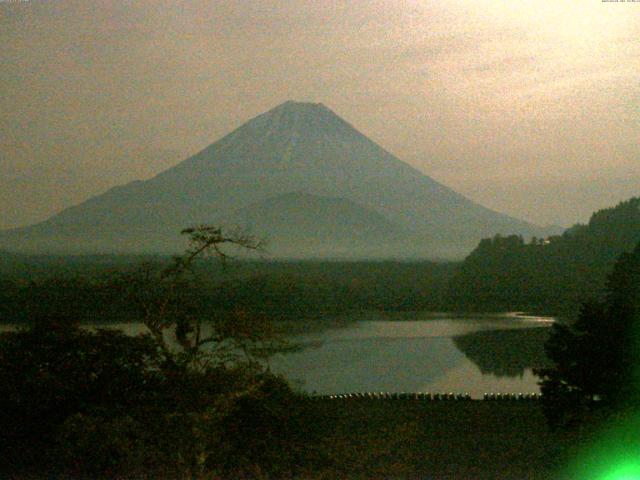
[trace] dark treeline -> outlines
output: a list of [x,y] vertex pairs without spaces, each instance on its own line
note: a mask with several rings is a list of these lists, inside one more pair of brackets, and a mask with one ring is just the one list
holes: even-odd
[[447,285],[455,269],[455,264],[441,264],[430,262],[319,262],[283,262],[263,264],[249,264],[237,265],[232,280],[223,283],[219,292],[221,300],[235,304],[239,303],[270,312],[277,312],[289,316],[302,316],[344,313],[350,311],[374,310],[389,311],[438,310],[444,308]]
[[[398,311],[425,310],[441,310],[445,308],[447,285],[456,267],[455,263],[413,262],[343,262],[309,261],[273,262],[237,260],[226,263],[226,268],[215,262],[203,262],[197,267],[201,281],[193,295],[199,297],[202,310],[227,310],[241,307],[247,311],[267,313],[272,317],[287,319],[305,318],[367,310]],[[57,302],[67,305],[72,297],[79,318],[86,322],[125,321],[135,320],[128,314],[126,303],[122,303],[113,282],[142,262],[158,266],[168,263],[170,259],[162,257],[87,256],[79,257],[29,257],[0,255],[0,322],[24,322],[33,314],[24,305],[50,307]],[[33,303],[34,295],[42,297],[43,302]]]
[[563,235],[526,242],[519,236],[496,237],[483,240],[456,271],[448,292],[452,307],[464,310],[526,310],[563,314],[575,312],[579,304],[586,299],[601,297],[608,276],[616,259],[621,253],[631,251],[640,239],[640,198],[635,198],[611,208],[595,212],[587,225],[577,225],[566,231]]

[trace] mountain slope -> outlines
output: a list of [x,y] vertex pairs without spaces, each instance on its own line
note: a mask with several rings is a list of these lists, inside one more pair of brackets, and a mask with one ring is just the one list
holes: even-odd
[[[242,231],[249,231],[256,236],[267,240],[269,254],[281,257],[325,257],[337,258],[392,257],[400,255],[399,249],[407,238],[414,238],[411,234],[376,211],[363,207],[348,199],[325,197],[299,192],[295,192],[272,197],[232,212],[226,217],[221,219],[221,224],[238,227]],[[405,245],[402,250],[409,255],[413,254],[410,245]]]
[[229,215],[223,222],[228,225],[236,224],[259,235],[296,238],[300,237],[315,238],[324,241],[347,239],[379,240],[383,238],[390,239],[401,235],[402,229],[377,212],[360,206],[347,199],[324,197],[298,192],[276,196],[243,208]]
[[197,223],[215,223],[228,218],[230,213],[280,195],[296,192],[325,197],[346,199],[381,215],[402,228],[429,239],[431,252],[435,248],[453,244],[460,249],[471,248],[481,237],[498,233],[537,234],[537,229],[528,223],[494,212],[469,200],[404,163],[373,142],[321,104],[287,102],[248,122],[197,154],[147,181],[139,181],[115,188],[68,209],[40,224],[2,234],[0,244],[12,249],[86,251],[158,250],[176,248],[171,239],[180,228]]

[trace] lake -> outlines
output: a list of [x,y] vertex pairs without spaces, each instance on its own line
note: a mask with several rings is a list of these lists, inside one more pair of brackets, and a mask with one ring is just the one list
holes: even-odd
[[303,346],[301,351],[276,355],[269,361],[272,371],[283,374],[300,389],[321,394],[337,394],[359,392],[445,392],[468,393],[475,398],[481,398],[484,393],[536,393],[540,391],[531,368],[548,365],[543,346],[554,319],[546,317],[520,316],[515,314],[464,316],[429,314],[415,314],[415,319],[408,319],[404,313],[401,320],[379,314],[377,318],[357,321],[345,327],[294,336],[292,341]]
[[[336,394],[362,392],[441,392],[468,393],[474,398],[482,398],[484,393],[536,393],[540,391],[531,368],[548,365],[543,346],[554,320],[548,317],[525,316],[512,313],[491,315],[464,315],[421,313],[386,314],[374,312],[338,319],[346,326],[326,328],[315,332],[292,336],[291,341],[301,347],[299,351],[275,355],[269,361],[271,370],[286,377],[299,389],[320,394]],[[130,323],[93,326],[117,328],[131,335],[147,331],[143,325]],[[12,325],[0,325],[0,331],[14,329]]]

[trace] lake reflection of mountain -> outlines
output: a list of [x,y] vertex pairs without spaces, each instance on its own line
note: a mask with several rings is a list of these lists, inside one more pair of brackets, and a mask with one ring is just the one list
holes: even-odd
[[500,377],[522,377],[527,369],[547,366],[549,361],[545,354],[544,345],[549,335],[551,329],[538,327],[514,330],[497,330],[479,331],[453,337],[455,345],[470,360],[478,366],[483,375],[490,374]]

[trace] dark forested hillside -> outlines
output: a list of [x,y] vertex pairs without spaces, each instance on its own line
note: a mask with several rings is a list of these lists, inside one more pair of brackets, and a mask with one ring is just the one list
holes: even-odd
[[602,294],[606,278],[616,259],[622,252],[631,251],[640,239],[640,198],[633,198],[614,207],[595,212],[587,225],[577,225],[569,229],[562,235],[525,242],[521,236],[496,236],[491,239],[484,239],[465,260],[456,273],[450,285],[449,294],[452,303],[456,308],[480,310],[510,310],[529,309],[565,313],[572,312],[581,301],[589,297],[597,297]]

